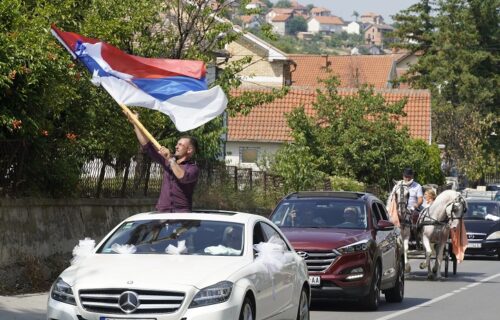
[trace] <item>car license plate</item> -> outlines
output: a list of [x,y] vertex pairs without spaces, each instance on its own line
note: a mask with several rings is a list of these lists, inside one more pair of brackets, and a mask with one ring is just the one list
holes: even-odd
[[320,286],[321,282],[321,280],[320,276],[309,276],[309,281],[311,286]]
[[467,246],[467,248],[481,248],[481,243],[468,243]]
[[156,318],[122,318],[106,317],[102,316],[98,319],[101,320],[156,320]]

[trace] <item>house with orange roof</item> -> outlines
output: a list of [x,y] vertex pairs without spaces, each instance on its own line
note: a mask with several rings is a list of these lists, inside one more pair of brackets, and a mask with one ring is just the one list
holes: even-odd
[[292,8],[274,8],[268,12],[265,17],[266,22],[271,23],[274,18],[279,15],[288,15],[293,16],[294,14],[294,9]]
[[[235,26],[234,30],[241,33],[241,37],[226,46],[225,49],[228,55],[228,62],[240,60],[247,56],[251,57],[251,60],[238,75],[242,82],[242,87],[248,88],[263,87],[280,87],[290,84],[290,71],[292,62],[288,57],[288,55],[265,41],[249,32],[244,32]],[[224,64],[220,66],[224,69]]]
[[384,20],[382,16],[379,14],[372,12],[369,12],[365,13],[360,16],[360,21],[365,24],[384,24]]
[[331,12],[329,9],[322,7],[313,7],[310,12],[311,16],[331,16]]
[[299,88],[315,88],[323,85],[317,82],[320,79],[326,79],[332,74],[336,75],[340,81],[340,87],[353,88],[357,88],[364,84],[371,85],[379,89],[392,88],[392,82],[397,76],[396,72],[395,61],[390,55],[353,55],[339,56],[317,55],[296,55],[292,54],[287,56],[293,61],[294,65],[291,70],[291,86]]
[[364,30],[364,37],[367,44],[382,46],[388,42],[393,41],[388,37],[388,33],[389,33],[395,30],[392,26],[385,24],[373,24],[367,26]]
[[263,2],[259,0],[252,0],[246,5],[246,9],[260,9],[267,8],[267,5]]
[[308,14],[308,10],[307,7],[301,4],[296,0],[291,0],[290,3],[292,8],[294,9],[295,13],[302,15],[306,15]]
[[342,32],[342,29],[345,24],[341,17],[333,16],[313,16],[307,20],[308,32],[317,33],[337,33]]
[[273,29],[274,32],[282,36],[286,34],[286,26],[288,22],[292,17],[292,15],[282,14],[278,14],[280,15],[277,15],[273,18],[272,19],[270,23],[272,25]]
[[[228,118],[228,127],[225,158],[228,165],[258,170],[257,162],[261,160],[265,154],[274,154],[285,143],[293,141],[286,119],[286,115],[296,108],[301,106],[305,108],[306,115],[314,115],[313,104],[317,97],[315,89],[293,89],[284,97],[263,105],[257,106],[246,116],[240,115]],[[402,127],[406,127],[413,138],[419,138],[431,143],[431,96],[429,90],[393,90],[379,89],[375,92],[381,94],[389,102],[396,102],[407,98],[407,103],[404,109],[406,116],[393,118]],[[347,96],[356,94],[357,89],[339,88],[339,95]]]
[[[422,54],[422,52],[400,51],[396,49],[393,49],[393,53],[391,55],[395,61],[396,67],[397,79],[398,79],[405,75],[408,71],[411,66],[417,63],[419,58]],[[406,83],[398,83],[398,88],[409,88],[409,85]]]
[[258,27],[261,24],[259,15],[254,15],[256,14],[252,15],[243,15],[239,16],[239,18],[241,21],[241,26],[246,29]]

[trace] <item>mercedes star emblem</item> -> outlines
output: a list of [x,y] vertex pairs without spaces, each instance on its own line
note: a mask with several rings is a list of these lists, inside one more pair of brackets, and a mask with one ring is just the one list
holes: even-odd
[[128,314],[132,313],[137,310],[140,304],[140,302],[138,296],[135,292],[131,291],[124,291],[120,296],[118,300],[118,302],[120,309],[124,312]]

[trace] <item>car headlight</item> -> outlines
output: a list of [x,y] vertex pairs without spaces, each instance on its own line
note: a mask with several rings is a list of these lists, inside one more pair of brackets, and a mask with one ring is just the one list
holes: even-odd
[[51,298],[58,301],[69,304],[76,305],[76,303],[72,289],[70,285],[65,282],[60,278],[58,278],[54,283],[52,286],[51,291]]
[[366,251],[368,247],[368,240],[363,240],[358,242],[342,247],[337,249],[338,252],[342,254],[352,253],[357,252]]
[[194,297],[189,307],[190,308],[200,307],[224,302],[228,300],[231,294],[233,286],[233,283],[228,281],[223,281],[208,287],[201,289]]
[[500,237],[500,231],[495,231],[497,232],[494,232],[487,236],[486,240],[492,240],[499,239]]

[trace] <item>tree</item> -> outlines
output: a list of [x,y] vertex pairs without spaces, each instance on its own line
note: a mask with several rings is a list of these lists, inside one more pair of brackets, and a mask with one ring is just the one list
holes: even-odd
[[[239,36],[228,21],[220,18],[229,8],[230,2],[218,0],[215,7],[206,1],[120,0],[98,0],[90,2],[71,0],[52,1],[46,0],[35,1],[5,0],[0,3],[0,142],[15,142],[16,148],[0,156],[1,174],[23,194],[63,195],[75,190],[82,166],[87,161],[97,158],[120,171],[128,160],[137,153],[137,143],[130,125],[110,96],[103,89],[91,86],[88,72],[80,65],[71,60],[69,55],[49,33],[49,24],[54,23],[63,30],[75,32],[105,41],[128,53],[141,56],[201,60],[212,64],[214,55]],[[220,138],[223,131],[222,116],[189,133],[200,138],[201,151],[198,155],[204,160],[215,161],[220,152]],[[180,133],[176,131],[168,117],[155,111],[139,108],[141,120],[162,145],[173,146]],[[221,85],[227,94],[242,83],[235,75],[249,62],[247,57],[222,69],[216,83]],[[283,90],[267,95],[260,94],[256,97],[231,97],[228,109],[231,113],[248,112],[255,104],[287,91]],[[241,5],[249,2],[244,0]]]
[[291,35],[295,35],[299,32],[307,31],[307,23],[303,16],[298,16],[290,19],[286,25],[286,33]]
[[269,0],[260,0],[268,7],[266,8],[271,8],[273,7],[273,3]]
[[291,8],[292,6],[291,2],[288,0],[280,0],[273,6],[276,8]]
[[[439,154],[436,146],[430,147],[425,142],[411,139],[405,128],[398,128],[396,123],[391,119],[395,116],[402,116],[406,100],[388,104],[380,94],[375,94],[373,88],[362,87],[355,94],[344,96],[338,92],[339,79],[332,77],[323,81],[327,87],[323,90],[317,89],[317,99],[313,105],[314,115],[307,115],[303,107],[297,107],[286,117],[295,142],[279,150],[271,169],[283,175],[283,171],[289,170],[285,176],[291,185],[297,186],[296,175],[307,176],[306,183],[300,187],[309,187],[311,178],[320,176],[320,172],[327,176],[333,176],[351,178],[368,185],[377,185],[388,190],[394,177],[400,177],[402,167],[411,165],[418,173],[422,172],[423,182],[442,183]],[[297,156],[291,151],[296,151]]]
[[351,15],[351,16],[355,17],[355,21],[358,21],[358,19],[360,15],[355,9]]
[[498,106],[500,101],[499,72],[499,58],[498,51],[500,18],[498,14],[498,0],[470,0],[426,1],[422,0],[393,17],[399,27],[394,34],[401,40],[394,46],[408,49],[421,54],[417,64],[413,65],[404,79],[414,87],[431,89],[433,97],[433,119],[434,137],[441,143],[446,144],[447,152],[457,165],[460,171],[472,179],[480,179],[484,174],[484,169],[492,171],[492,160],[495,150],[489,139],[491,133],[500,131],[500,112]]

